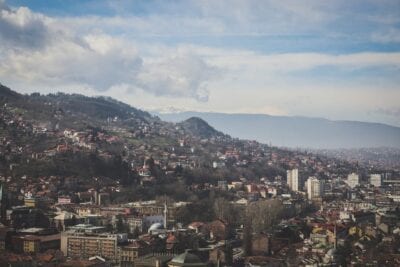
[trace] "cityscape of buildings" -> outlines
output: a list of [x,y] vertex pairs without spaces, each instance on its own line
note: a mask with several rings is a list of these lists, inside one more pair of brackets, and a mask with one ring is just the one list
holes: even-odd
[[[334,158],[306,152],[285,150],[251,141],[235,139],[217,132],[200,119],[192,119],[180,124],[168,124],[151,117],[145,119],[137,115],[133,126],[125,127],[126,121],[117,117],[91,120],[102,125],[94,134],[93,129],[62,127],[69,117],[56,110],[57,122],[45,125],[29,119],[9,102],[1,108],[2,141],[0,145],[2,167],[0,172],[1,190],[0,262],[10,266],[166,266],[363,266],[396,266],[400,264],[400,258],[397,253],[400,249],[400,181],[399,170],[360,165]],[[73,167],[60,172],[50,166],[59,161]],[[89,176],[90,172],[72,174],[90,169],[96,176]],[[94,169],[93,160],[101,162]],[[44,140],[50,144],[36,146]],[[72,164],[70,159],[80,159]]]

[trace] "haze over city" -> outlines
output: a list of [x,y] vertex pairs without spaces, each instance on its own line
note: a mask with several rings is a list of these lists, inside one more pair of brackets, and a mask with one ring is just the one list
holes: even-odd
[[319,117],[337,120],[353,120],[384,123],[400,127],[400,28],[400,5],[397,1],[188,1],[46,1],[0,0],[0,77],[2,83],[21,93],[39,92],[44,93],[63,92],[110,96],[145,110],[169,110],[202,111]]

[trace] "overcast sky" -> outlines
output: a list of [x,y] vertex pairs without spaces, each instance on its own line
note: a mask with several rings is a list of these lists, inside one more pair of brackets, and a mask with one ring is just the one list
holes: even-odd
[[54,0],[42,1],[0,0],[0,82],[20,92],[27,93],[37,91],[43,93],[62,91],[92,95],[108,95],[143,109],[212,111],[234,113],[259,113],[275,115],[296,115],[345,120],[375,121],[400,126],[400,1],[379,0],[299,1],[236,0],[184,1],[103,1],[99,0],[83,1]]

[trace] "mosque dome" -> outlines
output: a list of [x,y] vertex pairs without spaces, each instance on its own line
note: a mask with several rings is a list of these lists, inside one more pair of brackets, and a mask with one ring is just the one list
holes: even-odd
[[200,258],[194,254],[190,253],[187,251],[185,251],[185,252],[176,256],[170,261],[168,265],[170,266],[189,267],[203,267],[208,266],[203,262],[202,262]]
[[153,231],[159,230],[164,228],[162,224],[160,223],[153,223],[148,230],[149,234],[152,230]]

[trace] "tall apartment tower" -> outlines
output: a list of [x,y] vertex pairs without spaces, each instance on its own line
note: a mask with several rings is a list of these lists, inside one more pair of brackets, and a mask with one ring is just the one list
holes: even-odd
[[291,170],[287,170],[287,183],[289,187],[292,191],[299,191],[299,184],[298,169],[295,169]]
[[370,177],[370,184],[376,187],[378,187],[382,186],[382,178],[381,174],[371,174]]
[[324,192],[324,181],[320,180],[319,180],[315,177],[309,177],[306,183],[307,187],[307,193],[308,199],[312,200],[313,199],[318,197],[322,197]]
[[359,175],[355,173],[352,173],[348,175],[346,183],[347,183],[350,188],[353,188],[357,186],[358,184],[359,186]]

